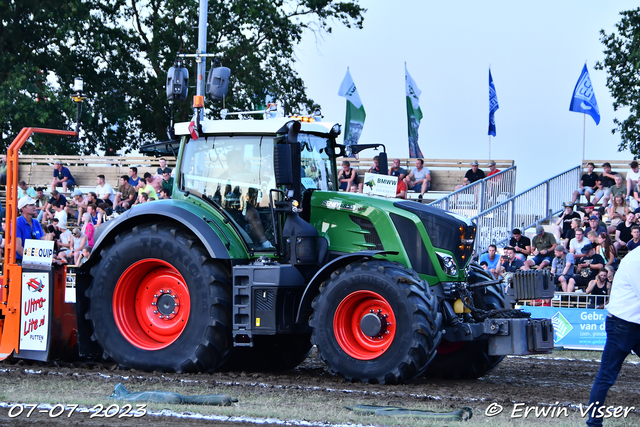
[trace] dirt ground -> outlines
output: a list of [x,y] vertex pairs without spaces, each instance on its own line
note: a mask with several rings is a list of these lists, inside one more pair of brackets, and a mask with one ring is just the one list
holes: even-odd
[[[265,397],[283,396],[283,405],[288,401],[300,402],[309,398],[344,406],[345,396],[362,404],[391,405],[414,407],[430,403],[445,408],[473,407],[475,422],[493,422],[495,426],[497,418],[486,417],[485,412],[490,405],[504,407],[504,413],[500,415],[506,423],[517,402],[526,406],[549,407],[566,407],[575,415],[580,405],[587,406],[590,389],[599,366],[599,362],[584,360],[567,360],[514,357],[505,358],[495,370],[479,380],[468,381],[435,380],[427,378],[419,378],[407,384],[390,386],[350,383],[329,374],[313,352],[306,361],[293,371],[276,374],[261,374],[238,372],[207,374],[164,374],[124,371],[105,365],[44,365],[32,362],[0,362],[0,389],[11,386],[22,378],[28,378],[37,387],[48,388],[47,382],[65,380],[96,385],[104,381],[111,389],[116,382],[123,382],[129,389],[144,390],[160,390],[166,384],[178,382],[214,386],[224,386],[229,394],[250,392]],[[29,418],[22,416],[10,419],[8,415],[9,407],[0,407],[0,426],[45,424],[50,425],[80,425],[84,426],[152,424],[156,426],[189,426],[202,425],[203,420],[161,416],[147,416],[135,419],[110,419],[90,418],[90,413],[77,413],[68,418],[64,416],[53,418],[35,413]],[[612,405],[635,408],[622,425],[640,425],[640,363],[625,363],[616,383],[609,393],[607,403]],[[231,425],[226,420],[209,419],[207,425]],[[309,419],[310,425],[322,425],[322,414],[317,414],[317,418]],[[231,426],[256,425],[236,418]],[[4,395],[3,402],[16,402]],[[635,355],[627,361],[640,362]],[[373,419],[364,424],[378,423]]]

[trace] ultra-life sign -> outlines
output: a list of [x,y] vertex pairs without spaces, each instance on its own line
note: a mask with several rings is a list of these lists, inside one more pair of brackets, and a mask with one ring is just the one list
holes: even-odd
[[27,350],[46,351],[47,347],[49,324],[49,272],[28,272],[22,274],[21,322],[20,325],[20,350]]
[[22,264],[23,268],[33,268],[41,270],[45,269],[50,270],[54,253],[54,241],[26,239],[23,254],[23,259]]
[[370,173],[366,173],[364,179],[363,194],[377,195],[387,197],[396,198],[398,177]]

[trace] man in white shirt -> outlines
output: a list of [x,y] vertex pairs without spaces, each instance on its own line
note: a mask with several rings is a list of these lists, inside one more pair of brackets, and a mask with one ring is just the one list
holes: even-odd
[[586,255],[582,253],[582,248],[587,244],[591,243],[589,239],[584,238],[584,231],[580,228],[575,229],[575,237],[570,241],[569,248],[570,253],[573,254],[575,259],[578,260]]
[[638,184],[640,177],[640,171],[638,161],[634,160],[629,164],[631,171],[627,172],[627,199],[629,199],[634,187]]
[[605,400],[609,389],[615,382],[625,359],[633,349],[636,354],[640,354],[640,251],[630,251],[622,260],[613,281],[609,303],[605,307],[609,313],[606,318],[606,327],[607,339],[601,359],[601,365],[591,390],[589,404],[593,404],[589,412],[588,426],[601,426],[605,410]]
[[416,159],[416,167],[412,169],[411,173],[407,176],[404,179],[408,189],[412,189],[416,192],[420,192],[419,199],[421,201],[425,193],[425,192],[429,191],[431,178],[430,171],[428,168],[424,167],[424,159]]
[[110,206],[113,206],[114,197],[115,197],[114,191],[111,185],[105,182],[105,175],[97,175],[97,186],[95,192],[98,198],[102,200]]

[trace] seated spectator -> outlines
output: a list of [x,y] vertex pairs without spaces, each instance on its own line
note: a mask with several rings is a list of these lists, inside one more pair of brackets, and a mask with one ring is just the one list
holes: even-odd
[[117,211],[123,211],[128,209],[132,206],[135,201],[137,193],[134,187],[129,184],[129,177],[126,175],[122,175],[120,178],[120,184],[117,192],[114,197],[114,209]]
[[617,252],[610,237],[608,233],[604,232],[599,234],[596,240],[598,244],[598,249],[597,253],[601,255],[605,262],[605,265],[612,265],[616,262],[617,256]]
[[87,194],[88,204],[93,204],[97,206],[99,204],[104,202],[102,199],[98,198],[97,194],[94,192],[90,192]]
[[500,260],[500,264],[496,268],[496,274],[503,274],[507,272],[514,272],[520,269],[525,270],[529,270],[529,268],[525,265],[523,261],[516,257],[516,254],[514,248],[510,246],[504,248],[503,255]]
[[81,265],[85,263],[89,258],[91,253],[91,249],[93,249],[89,246],[87,246],[82,249],[82,256],[79,262],[80,264]]
[[151,185],[155,191],[156,197],[154,200],[157,200],[157,194],[160,190],[162,187],[162,183],[163,179],[162,176],[156,175],[151,175],[150,173],[146,172],[144,175],[144,179],[148,185]]
[[[638,161],[634,160],[629,164],[631,171],[627,172],[627,193],[626,197],[629,198],[634,188],[638,185],[640,176],[640,171]],[[638,207],[638,202],[640,202],[640,199],[637,199],[635,205],[632,203],[629,205],[634,209]]]
[[96,205],[92,203],[90,203],[87,208],[87,212],[90,216],[91,222],[95,228],[97,226],[99,219],[101,223],[102,222]]
[[[165,190],[165,192],[169,197],[169,199],[172,195],[172,192],[174,184],[174,179],[171,175],[172,170],[169,168],[165,168],[162,174],[163,179],[161,183],[161,189]],[[313,166],[316,164],[314,163],[311,165]]]
[[138,198],[138,200],[139,204],[146,203],[149,201],[149,195],[145,192],[141,192]]
[[615,275],[615,268],[612,266],[605,266],[606,271],[607,269],[608,277],[608,281],[612,283]]
[[101,199],[109,206],[113,206],[114,196],[114,190],[110,184],[106,183],[104,175],[98,175],[96,179],[97,183],[95,194]]
[[632,238],[631,240],[627,242],[626,246],[629,252],[640,246],[640,226],[636,225],[634,225],[631,229]]
[[510,239],[509,246],[513,247],[515,252],[515,256],[519,259],[524,263],[527,259],[527,258],[531,253],[531,240],[527,237],[522,235],[521,231],[516,227],[512,232],[513,237]]
[[471,163],[471,168],[466,172],[465,176],[461,185],[455,186],[454,191],[456,191],[462,188],[467,185],[483,179],[485,178],[485,174],[483,170],[479,169],[479,164],[476,160]]
[[356,182],[357,176],[357,171],[350,167],[350,162],[345,160],[341,163],[343,168],[338,176],[339,189],[345,191],[349,188],[350,184]]
[[159,165],[160,165],[157,169],[157,170],[156,174],[162,176],[162,175],[164,171],[166,167],[167,169],[167,164],[166,159],[162,158],[160,158],[159,161]]
[[131,166],[129,170],[129,183],[132,187],[136,188],[138,185],[141,179],[137,174],[137,167],[136,167]]
[[497,169],[495,161],[492,161],[492,160],[488,162],[489,172],[487,173],[487,177],[493,176],[494,175],[500,172],[500,171],[501,170]]
[[[81,218],[83,213],[85,212],[89,202],[88,197],[84,196],[80,189],[75,189],[72,194],[72,199],[68,201],[65,210],[67,212],[68,218],[75,218],[78,225],[80,224]],[[77,208],[74,212],[73,207]]]
[[615,233],[616,227],[621,223],[625,221],[627,213],[630,211],[626,204],[626,202],[623,195],[617,194],[613,199],[611,205],[607,210],[608,217],[611,222],[611,225],[607,227],[607,231],[611,234]]
[[358,185],[355,183],[351,183],[349,187],[349,192],[356,193],[360,193]]
[[568,252],[570,248],[570,241],[575,238],[575,234],[576,230],[580,228],[582,223],[582,219],[574,218],[571,222],[570,229],[566,234],[564,245]]
[[640,184],[635,185],[631,193],[631,197],[629,203],[630,208],[635,210],[639,208],[640,204]]
[[75,181],[68,168],[64,167],[59,161],[55,161],[54,164],[53,178],[51,188],[52,194],[56,190],[58,186],[62,186],[64,192],[71,189],[75,186]]
[[26,195],[34,199],[37,197],[36,190],[32,187],[28,187],[28,186],[24,180],[20,180],[18,184],[18,195],[17,193],[18,200]]
[[572,200],[572,204],[576,205],[575,204],[578,199],[583,194],[588,202],[591,202],[591,194],[595,193],[596,183],[597,178],[598,180],[598,175],[594,171],[595,166],[593,162],[589,162],[587,166],[587,172],[582,175],[579,188],[574,192]]
[[71,255],[73,264],[75,265],[79,265],[80,258],[82,257],[82,250],[87,244],[87,236],[82,233],[81,229],[75,228],[72,233],[73,242],[72,251]]
[[534,265],[539,265],[539,269],[545,268],[551,264],[553,257],[553,252],[557,244],[554,236],[550,233],[544,231],[544,227],[541,225],[536,226],[536,235],[533,239],[532,244],[534,258],[525,262],[526,265],[530,268]]
[[595,247],[597,246],[597,238],[598,234],[594,231],[590,231],[584,235],[588,236],[587,237],[587,241],[588,240],[594,248]]
[[593,231],[598,235],[602,233],[606,233],[607,231],[605,227],[599,224],[600,220],[598,216],[598,215],[593,214],[589,219],[589,226],[585,229],[585,233],[587,233],[587,234],[591,231]]
[[97,212],[97,220],[95,226],[94,224],[95,228],[96,228],[108,220],[108,215],[109,217],[107,210],[109,210],[109,206],[108,204],[103,202],[98,205],[96,210]]
[[612,202],[615,196],[620,195],[622,196],[623,200],[626,200],[627,190],[627,188],[624,182],[622,176],[616,173],[615,178],[615,185],[614,185],[610,187],[611,194],[611,198]]
[[142,193],[146,193],[149,199],[157,200],[158,199],[157,194],[155,190],[151,184],[146,182],[145,179],[142,179],[139,184],[137,188],[138,196],[135,203],[133,204],[139,204],[140,202],[140,196]]
[[379,156],[375,156],[373,159],[373,164],[369,170],[368,169],[368,173],[380,174],[379,163]]
[[[163,188],[158,195],[159,200],[167,199],[171,199],[171,197],[167,194],[165,189]],[[356,191],[357,193],[357,189],[356,187]]]
[[575,229],[575,238],[572,239],[569,244],[569,251],[573,256],[577,263],[580,259],[587,255],[582,253],[583,247],[592,242],[589,239],[584,237],[584,232],[581,228]]
[[87,244],[91,249],[94,245],[94,233],[95,229],[92,218],[91,213],[85,212],[82,217],[82,221],[83,223],[81,231],[83,235],[87,236]]
[[568,202],[563,203],[564,210],[562,214],[559,218],[556,223],[555,238],[559,242],[563,239],[568,238],[568,234],[571,229],[571,223],[573,219],[581,219],[581,215],[573,210],[573,204]]
[[497,253],[497,248],[495,244],[491,244],[488,249],[487,253],[482,254],[479,259],[480,263],[487,262],[488,266],[488,269],[495,277],[496,273],[496,268],[500,262],[500,258]]
[[488,270],[488,263],[486,261],[482,261],[481,263],[480,261],[480,265],[485,271]]
[[618,224],[615,231],[615,241],[614,245],[617,252],[622,248],[627,246],[627,242],[633,239],[632,232],[632,228],[635,224],[634,222],[635,218],[635,214],[632,212],[628,212],[625,221]]
[[54,212],[53,206],[54,202],[57,202],[59,206],[63,209],[66,207],[67,201],[66,197],[58,192],[57,190],[53,190],[46,206],[45,207],[42,219],[42,223],[51,220],[54,216]]
[[393,165],[389,170],[389,176],[397,176],[399,181],[404,179],[405,178],[407,174],[405,169],[401,167],[400,166],[400,159],[394,159],[393,161]]
[[596,299],[590,308],[595,308],[600,309],[604,308],[604,297],[610,294],[611,288],[612,283],[608,279],[608,275],[607,271],[603,268],[598,274],[595,279],[591,280],[586,288],[585,293],[596,296],[601,297]]
[[405,179],[406,184],[408,189],[416,192],[420,192],[418,199],[421,201],[425,193],[430,190],[431,175],[429,169],[426,167],[424,167],[424,159],[416,159],[416,165]]
[[583,210],[584,212],[582,228],[585,228],[589,226],[589,218],[593,215],[595,210],[595,206],[591,203],[589,202],[584,205]]
[[596,205],[602,199],[602,206],[606,207],[611,197],[611,187],[615,185],[615,178],[616,174],[611,171],[611,164],[608,162],[606,162],[602,165],[603,169],[603,173],[597,178],[596,185],[597,189],[594,197],[593,204]]
[[405,199],[406,197],[407,192],[407,188],[406,184],[403,179],[398,178],[396,192],[397,192],[396,197],[397,198]]
[[59,236],[56,241],[57,246],[59,251],[57,255],[58,259],[64,263],[68,263],[70,259],[68,258],[72,255],[73,249],[73,240],[72,233],[67,229],[66,224],[59,223],[57,227],[61,230]]
[[1,155],[0,158],[0,185],[6,185],[7,165],[7,159],[6,155]]
[[37,221],[43,223],[43,217],[45,212],[45,208],[47,207],[49,198],[44,194],[44,188],[38,186],[36,189],[35,205],[37,212]]
[[555,256],[552,262],[551,273],[554,274],[554,284],[559,285],[563,292],[568,292],[568,282],[574,274],[575,260],[572,253],[567,253],[565,247],[561,245],[557,245],[554,249]]
[[582,258],[576,266],[577,272],[573,277],[568,280],[567,292],[574,292],[575,287],[586,288],[592,279],[593,280],[604,267],[604,260],[596,251],[595,247],[587,244],[583,249],[583,253],[587,255]]
[[51,205],[54,211],[54,218],[58,220],[60,228],[67,229],[68,216],[63,206],[61,206],[61,202],[59,201],[53,201],[55,202]]

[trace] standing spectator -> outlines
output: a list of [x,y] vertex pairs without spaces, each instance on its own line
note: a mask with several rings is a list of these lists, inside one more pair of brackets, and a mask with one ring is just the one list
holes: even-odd
[[615,185],[614,185],[610,187],[612,201],[616,195],[621,195],[624,201],[624,199],[626,199],[627,192],[627,188],[624,182],[622,176],[616,173],[615,178]]
[[16,260],[22,260],[22,255],[24,251],[25,239],[31,239],[39,240],[44,236],[44,232],[39,222],[33,220],[37,213],[35,206],[35,200],[28,196],[23,196],[18,202],[17,206],[22,215],[17,218],[16,225]]
[[466,173],[462,184],[455,187],[454,190],[455,191],[460,189],[467,185],[483,179],[485,178],[485,174],[483,170],[479,169],[479,164],[477,159],[470,164],[471,168]]
[[18,200],[26,195],[30,197],[35,199],[37,197],[36,192],[36,190],[32,187],[28,187],[25,181],[24,180],[20,180],[18,184]]
[[573,210],[573,204],[569,202],[563,203],[564,210],[562,214],[556,222],[556,226],[555,237],[558,242],[562,239],[569,238],[568,234],[571,229],[571,223],[574,218],[581,219],[581,215]]
[[347,191],[351,183],[354,183],[357,177],[357,173],[355,169],[351,168],[350,162],[345,160],[341,163],[343,168],[340,173],[338,177],[339,185],[339,190]]
[[509,245],[514,248],[515,256],[522,261],[525,262],[532,251],[531,246],[531,240],[527,237],[522,235],[521,230],[517,228],[512,231],[513,236],[510,240]]
[[532,244],[534,258],[525,262],[526,265],[530,268],[534,265],[539,265],[539,269],[544,268],[551,264],[553,257],[553,253],[554,249],[557,245],[555,238],[552,234],[544,231],[544,227],[541,225],[536,226],[536,235],[533,239]]
[[487,261],[488,269],[492,274],[496,275],[496,268],[500,262],[500,258],[497,253],[497,248],[495,244],[491,244],[488,249],[487,253],[482,254],[479,259],[480,263]]
[[640,251],[632,251],[621,262],[620,267],[613,281],[609,302],[605,307],[609,313],[606,317],[606,322],[605,326],[607,337],[604,350],[601,357],[601,364],[590,393],[589,404],[594,406],[589,412],[588,426],[602,426],[602,419],[597,409],[602,410],[602,416],[606,413],[603,409],[608,391],[615,382],[624,361],[633,349],[636,354],[640,354]]
[[488,164],[489,170],[488,174],[487,172],[487,177],[493,176],[494,175],[500,172],[500,171],[501,170],[497,169],[495,161],[490,160]]
[[626,205],[626,202],[623,195],[617,194],[613,199],[611,205],[607,211],[610,222],[611,220],[611,225],[606,228],[609,233],[615,233],[616,228],[620,223],[625,221],[626,215],[629,211],[629,209]]
[[609,162],[605,162],[602,166],[603,168],[603,173],[598,177],[597,184],[598,190],[597,190],[593,201],[594,205],[598,203],[598,201],[602,199],[602,206],[606,207],[609,200],[611,196],[611,187],[615,185],[615,178],[616,174],[611,171],[611,165]]
[[635,214],[632,212],[628,212],[625,221],[618,224],[616,228],[615,235],[615,241],[614,245],[616,250],[618,251],[622,248],[627,246],[627,242],[629,242],[632,238],[632,227],[634,226]]
[[[78,221],[76,222],[79,226],[82,215],[86,210],[86,208],[89,202],[87,197],[83,195],[81,189],[75,189],[72,194],[72,199],[68,201],[65,210],[67,212],[68,218],[74,218]],[[75,207],[77,209],[75,211],[71,208]]]
[[163,189],[167,195],[171,198],[174,184],[174,179],[175,178],[171,177],[171,172],[172,172],[170,168],[165,168],[162,174],[163,179],[161,185],[161,189]]
[[500,260],[500,264],[497,266],[496,271],[497,274],[502,274],[506,272],[514,272],[520,269],[525,270],[529,270],[529,268],[525,265],[523,261],[516,257],[515,251],[513,247],[508,246],[504,248],[503,255]]
[[605,262],[605,265],[609,265],[613,266],[616,261],[617,256],[617,252],[610,237],[608,233],[604,232],[599,234],[597,238],[598,248],[598,252]]
[[134,188],[138,186],[141,179],[138,177],[137,172],[137,167],[130,167],[129,170],[129,184]]
[[605,263],[603,258],[598,254],[596,252],[596,248],[590,244],[583,247],[583,252],[586,256],[582,258],[576,266],[577,272],[573,277],[568,280],[567,292],[573,292],[576,286],[586,288],[591,280],[593,280],[604,267]]
[[631,229],[632,238],[631,240],[627,242],[626,246],[629,252],[640,246],[640,226],[636,225],[634,225]]
[[640,176],[640,171],[638,161],[634,160],[629,164],[631,171],[627,172],[627,198],[629,198],[634,187],[638,185]]
[[37,217],[37,222],[43,222],[43,218],[45,211],[46,206],[47,208],[48,202],[48,197],[44,194],[44,190],[41,186],[36,188],[36,197],[34,198],[36,202],[35,204],[37,212],[38,212]]
[[416,192],[420,192],[418,199],[422,200],[425,193],[430,190],[430,186],[431,178],[430,170],[426,167],[424,167],[424,160],[420,158],[416,160],[416,165],[405,179],[406,187]]
[[162,175],[165,169],[166,167],[167,169],[167,164],[166,159],[162,158],[160,158],[159,161],[159,165],[160,165],[157,169],[156,175]]
[[404,180],[407,174],[405,169],[401,167],[400,166],[400,159],[394,159],[393,161],[393,165],[389,170],[389,176],[397,176],[399,181]]
[[584,232],[581,228],[575,229],[575,238],[570,241],[569,248],[570,253],[574,255],[574,259],[578,262],[582,257],[586,256],[582,251],[584,246],[591,243],[590,239],[583,237],[585,236]]
[[55,161],[54,164],[53,178],[51,187],[52,193],[55,191],[58,186],[62,186],[64,193],[69,189],[72,189],[75,185],[75,181],[68,168],[64,167],[59,161]]
[[368,173],[378,174],[380,173],[379,166],[379,156],[375,156],[373,159],[373,164],[369,170]]
[[591,195],[594,191],[594,187],[596,187],[596,180],[598,179],[598,175],[594,171],[595,166],[593,162],[589,162],[587,165],[587,173],[583,174],[580,181],[580,185],[578,189],[573,194],[572,202],[575,206],[575,204],[580,195],[584,195],[588,203],[591,201]]
[[554,249],[555,256],[552,262],[551,273],[555,275],[554,284],[559,285],[563,292],[567,292],[569,279],[571,279],[574,274],[575,259],[571,253],[566,253],[565,247],[561,245],[557,245]]
[[589,233],[589,231],[593,231],[597,233],[598,235],[601,233],[606,233],[606,228],[603,226],[599,224],[600,220],[598,216],[594,214],[589,219],[589,226],[585,229],[585,233]]
[[128,209],[132,206],[135,201],[137,193],[134,187],[129,184],[129,177],[126,175],[122,175],[120,178],[120,184],[117,192],[114,198],[114,203],[113,205],[116,211],[123,211]]
[[114,190],[110,184],[106,183],[104,175],[97,175],[97,184],[95,193],[97,194],[98,198],[102,199],[104,203],[110,206],[113,206],[114,197]]

